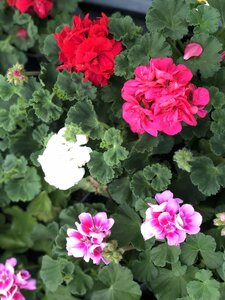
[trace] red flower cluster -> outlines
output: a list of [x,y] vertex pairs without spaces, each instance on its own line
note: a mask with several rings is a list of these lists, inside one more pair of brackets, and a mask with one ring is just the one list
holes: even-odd
[[86,15],[83,20],[78,16],[74,16],[72,29],[67,25],[63,28],[61,32],[54,35],[58,43],[60,50],[59,55],[59,59],[63,64],[57,68],[59,69],[67,69],[71,72],[84,72],[84,80],[90,80],[95,86],[99,85],[103,86],[107,85],[107,81],[114,72],[114,63],[115,57],[122,51],[122,44],[110,37],[108,30],[108,18],[103,12],[101,17],[93,21],[89,19],[89,14]]
[[26,12],[31,10],[29,9],[33,9],[33,11],[42,19],[47,17],[51,11],[53,7],[53,1],[51,0],[7,0],[8,5],[12,7],[16,7],[21,13],[25,13]]

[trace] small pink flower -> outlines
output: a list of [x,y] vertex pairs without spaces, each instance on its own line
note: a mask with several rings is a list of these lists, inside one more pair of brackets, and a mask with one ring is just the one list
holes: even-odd
[[69,228],[67,231],[68,236],[67,239],[67,247],[68,255],[71,255],[75,257],[83,257],[87,263],[91,258],[94,264],[99,264],[101,260],[106,263],[109,263],[102,255],[103,251],[107,244],[103,241],[111,234],[110,230],[114,223],[114,220],[111,218],[107,219],[107,214],[104,212],[100,212],[93,217],[88,213],[81,213],[79,216],[80,223],[76,222],[77,230]]
[[37,289],[36,288],[36,280],[32,279],[30,279],[30,273],[26,270],[22,270],[16,273],[15,272],[14,267],[16,266],[17,262],[15,258],[11,258],[7,260],[6,261],[4,266],[4,264],[0,264],[0,292],[1,300],[25,300],[25,297],[21,294],[20,289],[33,290]]
[[192,57],[197,57],[201,55],[203,51],[203,47],[200,44],[196,43],[192,43],[188,44],[185,48],[184,53],[184,57],[183,55],[184,60],[187,60],[191,58]]
[[173,198],[173,193],[168,190],[161,193],[156,194],[155,198],[159,205],[154,205],[149,203],[150,208],[147,209],[146,214],[146,219],[141,226],[141,232],[145,240],[154,237],[159,240],[167,239],[168,245],[172,246],[173,245],[179,246],[186,238],[186,234],[195,234],[199,232],[202,221],[201,215],[197,212],[195,212],[192,206],[188,204],[185,204],[180,207],[180,205],[183,201],[178,198]]

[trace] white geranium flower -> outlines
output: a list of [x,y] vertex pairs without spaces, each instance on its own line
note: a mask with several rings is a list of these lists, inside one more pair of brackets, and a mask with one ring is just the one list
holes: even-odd
[[79,182],[83,177],[86,169],[82,168],[90,159],[91,148],[82,145],[86,144],[88,140],[86,136],[81,134],[76,135],[76,142],[67,141],[63,136],[65,132],[66,128],[64,126],[58,133],[53,135],[49,140],[45,149],[42,155],[39,155],[38,160],[41,165],[42,169],[45,174],[45,179],[49,184],[54,186],[62,190],[65,190],[73,186]]

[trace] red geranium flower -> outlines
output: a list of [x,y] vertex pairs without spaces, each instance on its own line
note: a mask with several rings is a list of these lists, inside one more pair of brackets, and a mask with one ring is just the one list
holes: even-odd
[[75,16],[73,20],[73,26],[71,30],[68,25],[63,28],[60,33],[55,33],[56,40],[61,51],[59,53],[59,59],[62,64],[58,69],[67,69],[71,72],[84,72],[84,80],[90,80],[95,86],[99,85],[103,86],[107,85],[107,81],[114,72],[115,57],[122,51],[122,44],[109,36],[108,27],[108,18],[103,12],[101,17],[93,21],[89,19],[89,14],[86,15],[83,20],[79,16]]
[[34,9],[32,10],[41,18],[46,18],[49,14],[51,11],[53,7],[53,3],[52,0],[7,0],[8,5],[12,7],[16,7],[21,13],[25,13],[26,12],[30,9]]

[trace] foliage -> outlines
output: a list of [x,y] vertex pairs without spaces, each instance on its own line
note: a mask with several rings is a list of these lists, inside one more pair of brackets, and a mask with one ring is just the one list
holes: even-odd
[[[18,259],[20,269],[27,268],[37,280],[37,290],[24,294],[27,299],[59,300],[89,300],[136,300],[141,299],[143,290],[147,289],[159,300],[197,300],[225,299],[225,259],[224,253],[225,243],[221,231],[225,226],[224,220],[216,227],[215,215],[224,212],[225,182],[225,61],[220,57],[225,48],[225,0],[208,0],[208,5],[196,0],[153,0],[146,14],[145,26],[141,26],[131,17],[116,13],[109,17],[108,31],[109,37],[121,42],[122,50],[115,60],[114,71],[106,86],[94,86],[82,73],[59,69],[59,49],[54,33],[62,30],[67,23],[70,27],[78,0],[63,1],[54,0],[54,8],[47,19],[39,19],[31,12],[22,14],[17,9],[8,7],[7,1],[0,1],[0,217],[1,263],[13,255]],[[208,88],[211,102],[206,107],[207,117],[196,116],[197,126],[182,125],[183,129],[179,134],[172,136],[161,133],[156,137],[147,133],[141,134],[133,133],[124,121],[122,109],[124,103],[121,94],[125,82],[133,78],[135,67],[148,65],[151,58],[172,57],[176,64],[183,64],[190,69],[193,75],[191,82],[197,86]],[[140,230],[148,207],[156,204],[154,197],[167,189],[171,190],[176,198],[182,199],[185,204],[191,204],[203,217],[201,232],[187,237],[180,246],[169,246],[165,240],[144,240]],[[84,168],[85,174],[83,179],[69,189],[61,191],[48,184],[38,159],[45,149],[50,138],[65,125],[67,129],[65,135],[68,144],[74,141],[76,135],[83,134],[87,135],[87,146],[91,148],[90,159]],[[67,228],[76,228],[80,213],[87,212],[94,214],[104,211],[115,221],[107,240],[122,258],[119,263],[113,263],[96,265],[68,255],[66,247]],[[13,84],[7,77],[7,70],[18,62],[24,66],[24,83],[17,85]],[[185,47],[190,43],[199,43],[203,49],[202,55],[183,60]],[[17,30],[24,28],[29,36],[21,40]]]

